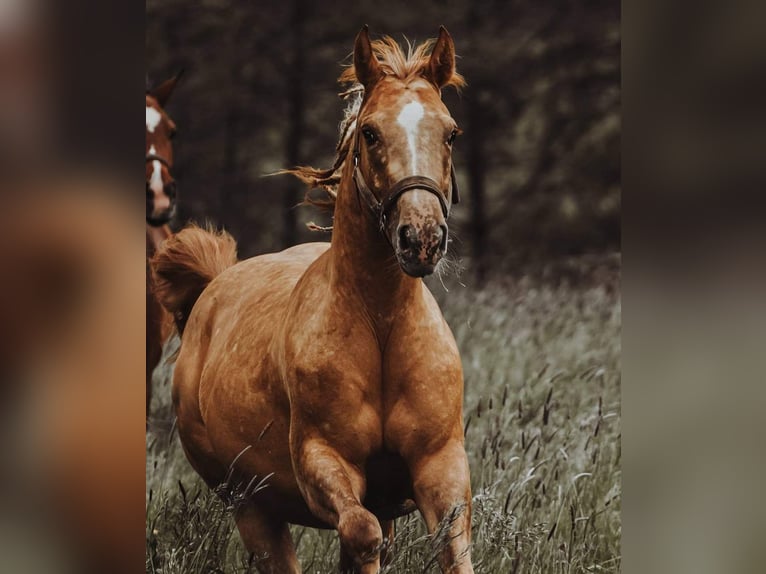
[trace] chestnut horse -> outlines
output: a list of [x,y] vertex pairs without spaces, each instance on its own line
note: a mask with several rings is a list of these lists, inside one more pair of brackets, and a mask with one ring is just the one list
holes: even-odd
[[337,529],[341,545],[341,571],[377,573],[393,534],[393,519],[419,509],[431,533],[444,532],[439,561],[443,572],[470,574],[471,493],[462,422],[463,377],[459,353],[450,329],[421,277],[433,271],[447,249],[447,217],[457,194],[450,151],[458,130],[439,94],[444,86],[464,84],[455,69],[454,42],[443,27],[437,40],[404,53],[390,37],[371,43],[366,26],[356,37],[352,66],[340,78],[355,85],[333,169],[296,168],[292,173],[329,191],[335,209],[332,244],[310,243],[236,263],[235,245],[230,236],[188,227],[166,241],[152,261],[160,300],[174,315],[183,334],[172,387],[178,430],[188,460],[211,488],[232,477],[244,484],[266,478],[267,487],[245,498],[234,517],[246,548],[257,556],[260,572],[301,572],[287,523]]
[[168,224],[175,212],[176,184],[171,172],[173,164],[173,151],[171,141],[176,132],[176,127],[164,109],[182,73],[182,71],[153,89],[146,89],[146,139],[145,154],[147,203],[146,218],[147,287],[146,292],[146,411],[148,416],[151,399],[151,384],[152,374],[161,358],[163,346],[170,334],[172,321],[154,296],[148,262],[162,243],[171,233]]

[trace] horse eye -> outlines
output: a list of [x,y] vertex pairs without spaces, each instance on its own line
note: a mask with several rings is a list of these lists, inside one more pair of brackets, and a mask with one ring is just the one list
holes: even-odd
[[169,137],[171,140],[175,138],[177,134],[177,130],[172,130],[169,135]]
[[449,137],[448,138],[446,143],[450,146],[452,146],[458,134],[458,130],[457,129],[453,129]]
[[373,145],[378,142],[378,138],[374,131],[369,128],[363,128],[362,133],[368,145]]

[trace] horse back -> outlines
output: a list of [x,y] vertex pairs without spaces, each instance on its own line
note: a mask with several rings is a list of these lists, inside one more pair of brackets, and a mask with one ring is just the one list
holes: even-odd
[[326,243],[311,243],[301,245],[276,253],[257,256],[243,261],[229,268],[213,280],[200,296],[190,315],[182,346],[182,353],[204,355],[204,361],[209,368],[221,362],[235,363],[231,356],[241,349],[247,352],[257,349],[266,350],[283,318],[293,288],[308,267],[330,246]]

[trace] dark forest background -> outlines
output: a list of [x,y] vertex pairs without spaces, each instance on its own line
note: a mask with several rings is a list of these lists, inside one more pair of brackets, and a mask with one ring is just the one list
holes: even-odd
[[333,158],[343,107],[336,79],[351,53],[354,38],[362,24],[369,24],[373,36],[385,34],[417,42],[436,36],[441,23],[452,33],[459,58],[458,67],[469,84],[460,94],[445,90],[445,102],[464,132],[453,152],[464,202],[454,211],[450,223],[452,256],[478,281],[490,275],[619,267],[621,190],[620,183],[620,3],[616,2],[516,0],[506,1],[435,0],[312,2],[305,0],[148,0],[146,20],[146,59],[149,82],[159,82],[182,68],[187,71],[167,109],[178,126],[175,173],[179,183],[180,209],[177,226],[190,219],[223,225],[238,239],[241,257],[276,250],[302,241],[328,240],[330,235],[306,230],[305,221],[330,224],[329,217],[309,207],[296,207],[304,193],[303,185],[288,176],[262,177],[266,174],[298,163],[328,168]]

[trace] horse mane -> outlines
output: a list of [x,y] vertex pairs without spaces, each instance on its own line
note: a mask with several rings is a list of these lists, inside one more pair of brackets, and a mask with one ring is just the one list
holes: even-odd
[[[356,122],[364,95],[364,87],[359,83],[352,63],[347,66],[338,79],[339,83],[347,89],[338,95],[349,102],[344,112],[344,117],[340,124],[340,136],[336,149],[336,156],[332,166],[327,169],[319,169],[307,166],[300,166],[278,172],[291,174],[305,183],[309,188],[302,203],[315,206],[330,212],[334,210],[343,164],[350,151],[356,127]],[[406,39],[407,46],[406,53],[396,40],[389,36],[385,36],[370,43],[373,51],[378,60],[381,72],[387,76],[392,76],[405,82],[422,76],[428,68],[431,53],[436,40],[430,39],[415,47]],[[465,86],[465,79],[456,71],[446,85],[459,89]],[[312,189],[321,189],[327,197],[319,199],[310,196]],[[314,230],[328,230],[309,223],[308,228]]]

